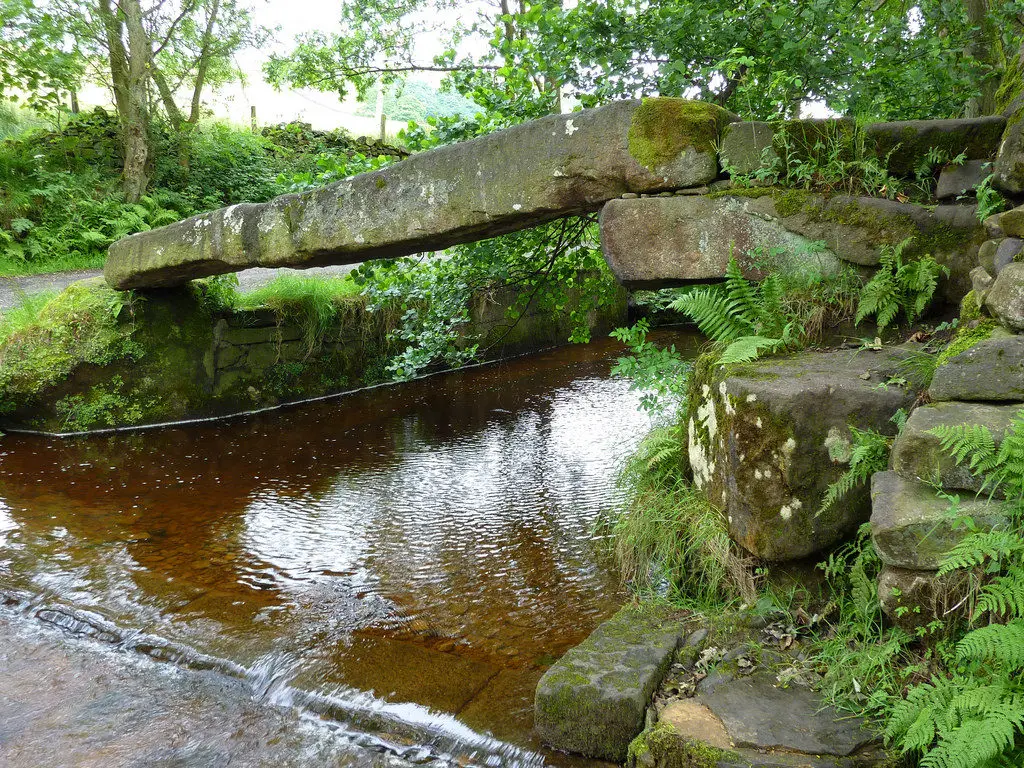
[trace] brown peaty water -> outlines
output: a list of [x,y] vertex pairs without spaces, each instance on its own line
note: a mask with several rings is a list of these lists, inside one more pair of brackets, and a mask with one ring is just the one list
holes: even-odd
[[[9,604],[0,636],[11,637],[13,624],[33,617],[111,649],[110,695],[132,686],[126,650],[171,663],[186,674],[235,676],[263,704],[314,712],[343,729],[356,747],[404,760],[504,764],[568,761],[545,752],[532,733],[532,691],[546,667],[614,611],[627,597],[593,527],[617,502],[615,468],[650,426],[627,382],[608,376],[620,345],[604,340],[240,420],[74,440],[9,435],[0,440],[0,591]],[[101,717],[84,728],[70,717],[65,732],[46,726],[70,756],[103,726]],[[201,707],[168,704],[170,718],[209,732]],[[0,729],[0,759],[13,743],[31,743],[33,725],[14,733]],[[62,685],[39,685],[40,707],[62,700]],[[665,340],[692,346],[693,338],[661,332]],[[232,743],[216,743],[215,754],[234,755]],[[61,645],[51,638],[41,643],[43,657]],[[23,678],[32,668],[30,653],[19,661]],[[116,730],[120,713],[112,706],[107,727]],[[250,760],[261,753],[250,743],[241,749]],[[184,744],[202,753],[207,740]]]

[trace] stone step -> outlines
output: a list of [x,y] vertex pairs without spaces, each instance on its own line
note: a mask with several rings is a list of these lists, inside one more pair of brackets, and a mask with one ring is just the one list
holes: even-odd
[[989,530],[1006,524],[1008,516],[1002,502],[972,497],[961,498],[955,512],[951,501],[938,495],[933,488],[922,483],[903,479],[894,470],[874,474],[871,483],[872,512],[870,521],[872,537],[879,556],[885,565],[912,570],[937,570],[947,553],[972,532],[959,519],[971,517],[977,530]]
[[1013,334],[1001,327],[996,327],[989,338],[982,339],[965,351],[953,357],[937,368],[929,389],[929,397],[934,401],[1024,402],[1024,335]]
[[800,686],[780,687],[770,673],[761,673],[720,684],[710,695],[672,702],[661,713],[657,724],[643,733],[630,747],[631,764],[637,768],[671,768],[675,766],[713,766],[720,768],[851,768],[882,763],[884,755],[878,747],[876,734],[861,720],[843,716],[809,689]]
[[647,606],[642,609],[628,606],[598,627],[581,645],[570,650],[545,673],[538,684],[535,697],[535,727],[543,742],[557,749],[621,763],[626,758],[629,744],[644,728],[646,710],[671,661],[683,635],[693,629],[677,619],[673,613]]

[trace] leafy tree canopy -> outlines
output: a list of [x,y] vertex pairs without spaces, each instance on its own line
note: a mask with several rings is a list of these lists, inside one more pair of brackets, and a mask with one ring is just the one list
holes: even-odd
[[[1020,44],[1023,3],[1018,0],[746,0],[742,4],[731,0],[582,0],[568,8],[553,0],[493,1],[470,23],[439,23],[453,17],[451,0],[405,0],[398,2],[343,2],[340,31],[304,36],[290,55],[273,60],[266,71],[273,81],[346,93],[353,89],[365,94],[379,78],[389,81],[409,71],[428,70],[449,72],[456,87],[486,109],[498,107],[513,121],[556,108],[559,94],[575,97],[586,107],[617,98],[656,94],[710,99],[744,115],[764,118],[796,116],[805,100],[819,100],[838,113],[884,119],[958,116],[967,110],[992,111],[991,99],[978,101],[993,88]],[[429,33],[449,40],[449,50],[430,61],[416,60],[415,34],[427,20],[437,25]],[[480,55],[459,54],[460,44],[472,37],[490,43]]]

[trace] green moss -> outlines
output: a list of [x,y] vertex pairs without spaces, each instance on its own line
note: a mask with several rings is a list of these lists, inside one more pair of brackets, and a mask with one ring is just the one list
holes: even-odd
[[633,158],[644,167],[654,170],[673,161],[687,148],[692,148],[700,152],[714,152],[719,142],[721,132],[726,120],[727,112],[716,105],[675,98],[653,98],[644,100],[634,112],[628,134],[629,150]]
[[779,187],[765,186],[758,186],[756,187],[733,187],[726,189],[711,192],[704,196],[708,199],[718,199],[728,197],[738,197],[750,199],[757,199],[763,197],[769,197],[778,195],[780,191]]
[[715,768],[722,761],[737,760],[739,755],[690,739],[684,738],[667,722],[660,722],[638,735],[629,746],[627,764],[631,766],[646,766],[654,768]]
[[57,414],[63,420],[61,428],[65,431],[74,432],[100,428],[139,424],[158,404],[154,398],[139,399],[136,391],[130,390],[126,392],[124,378],[115,374],[106,385],[97,385],[84,394],[69,395],[59,400],[55,406]]
[[[1012,55],[995,95],[997,112],[1006,113],[1024,93],[1024,63],[1019,55]],[[1008,126],[1018,122],[1024,112],[1018,104],[1017,109],[1008,116]]]
[[983,318],[982,305],[976,292],[972,289],[961,299],[960,307],[959,324],[963,326],[974,320],[979,320]]
[[45,390],[65,380],[76,367],[83,364],[106,365],[118,360],[139,360],[145,349],[138,341],[133,320],[138,306],[133,294],[113,292],[100,279],[76,283],[33,311],[22,313],[14,323],[6,316],[0,324],[0,413],[8,413],[31,402]]
[[375,184],[376,188],[380,190],[384,189],[387,185],[386,179],[382,176],[378,176],[376,180],[375,179]]
[[961,354],[980,342],[989,339],[999,324],[994,319],[988,318],[983,318],[968,324],[961,325],[957,332],[946,348],[940,354],[937,361],[937,365],[941,365]]
[[791,189],[781,192],[775,196],[775,204],[777,213],[783,218],[795,215],[804,211],[810,203],[812,199],[811,194],[802,190]]

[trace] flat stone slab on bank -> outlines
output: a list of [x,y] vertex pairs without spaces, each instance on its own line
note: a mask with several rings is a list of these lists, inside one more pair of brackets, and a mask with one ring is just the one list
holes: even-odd
[[771,674],[763,673],[748,677],[731,680],[717,687],[712,694],[672,702],[661,712],[658,722],[635,740],[630,749],[630,768],[677,768],[681,766],[728,768],[857,768],[882,762],[883,756],[877,745],[877,737],[862,721],[843,716],[809,689],[797,686],[779,688]]
[[785,688],[778,687],[772,676],[762,674],[731,681],[717,688],[699,701],[720,718],[735,747],[764,751],[777,750],[815,755],[849,756],[873,740],[875,735],[859,720],[842,717],[834,708],[826,706],[818,696],[808,689],[800,686]]
[[660,683],[687,628],[668,613],[626,607],[596,630],[580,645],[570,650],[546,672],[538,685],[535,700],[535,728],[544,742],[557,749],[618,762],[624,761],[630,743],[644,727],[646,709],[654,692]]
[[411,255],[524,229],[557,218],[592,211],[624,193],[644,193],[704,185],[718,174],[717,146],[722,128],[734,116],[712,104],[662,98],[616,102],[602,108],[549,116],[469,141],[418,154],[386,168],[300,194],[286,195],[262,204],[235,205],[124,239],[111,245],[104,275],[112,287],[122,289],[174,286],[193,279],[255,267],[309,267]]

